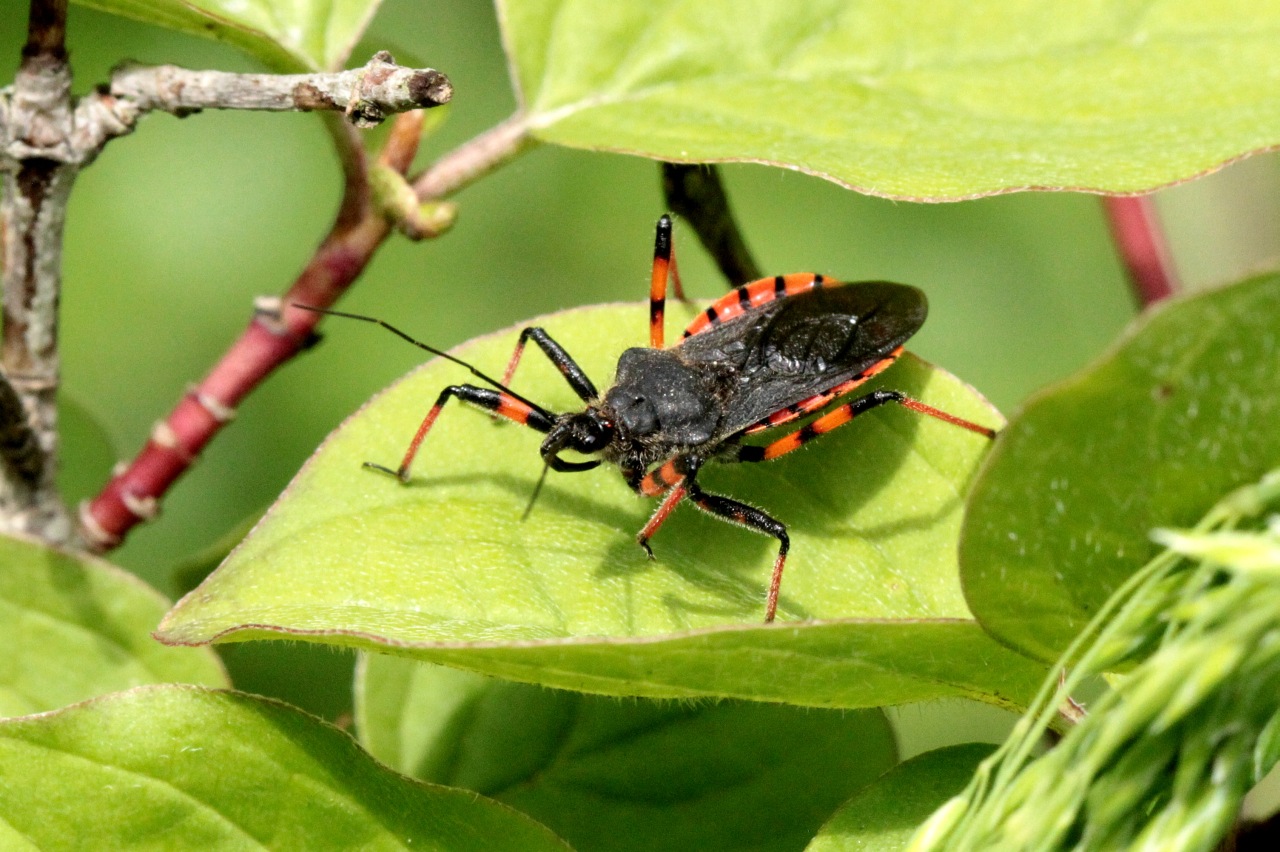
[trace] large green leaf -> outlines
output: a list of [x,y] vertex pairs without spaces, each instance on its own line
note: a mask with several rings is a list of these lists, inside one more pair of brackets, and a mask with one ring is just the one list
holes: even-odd
[[365,656],[357,682],[357,719],[361,740],[374,755],[401,771],[423,779],[472,789],[519,808],[582,850],[729,849],[792,850],[801,848],[842,801],[895,763],[894,737],[882,712],[807,709],[746,702],[673,702],[625,701],[543,689],[378,654]]
[[[959,693],[1014,704],[1038,681],[1038,670],[987,640],[969,617],[959,588],[955,553],[963,493],[989,442],[971,433],[901,409],[884,407],[801,451],[766,465],[711,466],[700,479],[709,491],[729,493],[772,510],[790,527],[792,547],[776,626],[762,625],[764,598],[775,542],[681,507],[652,541],[658,561],[648,561],[633,539],[653,509],[607,468],[571,475],[553,473],[527,522],[520,520],[541,469],[537,434],[450,404],[429,436],[408,486],[360,467],[365,459],[394,464],[441,387],[470,377],[460,368],[436,359],[378,397],[330,437],[263,521],[212,577],[183,600],[161,626],[164,641],[184,643],[263,637],[272,631],[369,648],[394,648],[414,656],[567,688],[650,696],[707,694],[854,707]],[[647,310],[637,305],[584,309],[536,319],[578,356],[588,373],[604,381],[624,345],[643,343]],[[884,382],[962,416],[994,424],[999,418],[971,389],[912,357],[881,375]],[[555,407],[581,407],[554,368],[533,351],[514,381],[521,392]],[[514,328],[458,350],[482,368],[499,372],[516,340]]]
[[149,635],[169,605],[165,599],[133,576],[99,560],[55,550],[34,542],[0,536],[0,717],[39,712],[137,685],[175,681],[219,686],[227,683],[217,656],[206,649],[174,649],[160,644]]
[[994,746],[983,744],[963,744],[925,753],[896,767],[852,798],[822,829],[807,848],[807,852],[894,852],[906,849],[917,828],[947,800],[963,790],[980,762],[992,752]]
[[279,71],[334,70],[341,68],[382,0],[294,0],[284,3],[267,0],[74,0],[81,5],[175,30],[231,43]]
[[6,848],[191,849],[324,849],[565,850],[563,843],[529,818],[471,792],[424,784],[400,776],[375,761],[346,734],[289,706],[241,694],[171,686],[140,688],[45,715],[0,722],[0,844]]
[[983,625],[1005,642],[1048,661],[1055,657],[1088,621],[1110,594],[1159,550],[1149,537],[1152,528],[1192,526],[1225,492],[1258,479],[1280,460],[1280,277],[1273,272],[1227,288],[1168,303],[1140,318],[1111,353],[1078,375],[1034,397],[1006,429],[973,491],[960,552],[966,596]]
[[863,191],[896,197],[950,199],[1030,187],[1133,192],[1191,177],[1235,157],[1280,143],[1280,55],[1273,49],[1280,30],[1280,1],[1206,3],[1201,0],[1059,2],[1051,0],[849,2],[838,0],[780,3],[773,0],[656,0],[640,4],[598,0],[499,0],[500,19],[533,134],[547,141],[583,148],[618,151],[683,162],[742,161],[771,163],[820,175]]

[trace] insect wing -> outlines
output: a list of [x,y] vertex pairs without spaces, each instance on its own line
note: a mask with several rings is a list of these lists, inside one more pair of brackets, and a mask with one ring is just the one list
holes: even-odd
[[924,294],[915,287],[887,282],[863,282],[820,288],[773,301],[684,340],[678,347],[681,359],[691,365],[727,365],[734,384],[724,392],[726,415],[717,432],[726,438],[796,404],[878,370],[922,326],[928,310]]

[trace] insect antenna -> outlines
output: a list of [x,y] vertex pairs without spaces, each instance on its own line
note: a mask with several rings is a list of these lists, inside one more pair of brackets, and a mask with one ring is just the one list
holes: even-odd
[[548,417],[555,415],[543,407],[519,394],[503,383],[489,376],[470,364],[448,353],[417,340],[406,333],[386,322],[375,317],[315,307],[299,303],[291,303],[293,307],[321,314],[359,320],[378,325],[417,347],[465,368],[473,375],[497,389],[506,393]]

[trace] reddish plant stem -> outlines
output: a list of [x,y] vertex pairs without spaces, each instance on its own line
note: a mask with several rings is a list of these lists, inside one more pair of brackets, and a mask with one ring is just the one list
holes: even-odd
[[[13,85],[0,90],[0,276],[3,280],[3,325],[0,335],[0,530],[29,533],[54,543],[73,544],[76,532],[56,487],[58,355],[57,341],[63,223],[70,190],[79,169],[91,162],[107,142],[130,131],[140,116],[158,108],[181,114],[206,108],[335,110],[325,114],[347,179],[343,201],[332,229],[286,297],[320,305],[331,304],[361,270],[388,232],[388,224],[373,204],[362,144],[349,122],[365,127],[400,112],[384,160],[403,174],[414,157],[423,115],[403,111],[447,103],[453,89],[445,76],[433,70],[401,68],[383,51],[361,68],[337,73],[287,76],[233,74],[135,66],[115,71],[110,92],[103,88],[73,102],[65,45],[67,0],[30,0],[28,36]],[[155,513],[157,500],[233,412],[236,405],[258,381],[310,342],[317,315],[280,308],[282,301],[261,301],[250,327],[208,377],[158,426],[140,455],[83,512],[82,540],[96,547],[112,547],[132,524]]]
[[[318,307],[331,307],[363,270],[390,232],[390,222],[371,205],[364,154],[348,126],[331,122],[346,177],[345,195],[331,230],[282,299],[259,299],[248,327],[203,380],[184,397],[166,419],[158,424],[138,456],[112,479],[103,491],[81,509],[82,534],[93,550],[104,551],[117,546],[132,527],[156,514],[160,498],[231,418],[242,399],[276,369],[310,344],[320,315],[291,307],[295,302]],[[406,113],[397,119],[379,162],[404,173],[415,155],[422,125],[421,113]]]
[[517,114],[442,156],[425,171],[409,179],[420,200],[427,201],[446,197],[516,156],[530,144],[527,125],[523,117]]
[[[361,273],[392,229],[392,222],[373,204],[363,150],[349,125],[329,120],[346,177],[344,196],[332,229],[283,298],[259,299],[253,321],[203,381],[183,398],[167,418],[158,424],[140,454],[114,476],[101,493],[81,507],[81,536],[92,549],[102,552],[118,546],[131,528],[156,514],[160,498],[232,416],[239,402],[269,374],[311,343],[320,314],[291,307],[294,303],[330,308]],[[423,173],[412,178],[413,190],[421,202],[432,201],[456,191],[522,151],[528,142],[525,124],[518,115],[449,153]],[[379,158],[380,163],[404,175],[416,154],[423,121],[421,113],[407,113],[398,118]]]
[[1129,276],[1135,299],[1141,307],[1145,307],[1172,295],[1179,289],[1178,279],[1151,195],[1129,197],[1107,196],[1102,199],[1117,250]]

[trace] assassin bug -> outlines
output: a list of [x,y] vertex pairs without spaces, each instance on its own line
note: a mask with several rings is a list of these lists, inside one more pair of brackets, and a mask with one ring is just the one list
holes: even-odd
[[[540,450],[546,468],[567,473],[590,470],[605,462],[617,465],[628,486],[643,496],[664,498],[636,538],[652,559],[649,541],[680,502],[687,499],[714,516],[776,538],[779,544],[767,594],[765,622],[773,621],[790,540],[784,525],[764,511],[730,498],[702,491],[696,477],[706,462],[758,462],[775,459],[883,404],[894,403],[991,438],[994,430],[949,414],[893,390],[878,390],[839,405],[818,418],[764,445],[743,444],[744,437],[795,421],[826,406],[889,367],[925,320],[928,302],[915,287],[881,281],[843,284],[809,272],[761,279],[738,287],[712,304],[687,327],[680,342],[664,349],[664,309],[668,280],[680,287],[673,250],[671,218],[665,214],[658,220],[650,288],[650,348],[628,348],[619,358],[614,385],[601,394],[572,357],[539,326],[523,329],[501,382],[375,318],[332,311],[326,313],[377,323],[419,347],[460,364],[492,388],[467,384],[446,386],[422,422],[396,470],[367,462],[366,466],[407,481],[410,466],[445,403],[451,396],[546,434]],[[514,373],[529,340],[537,344],[587,406],[583,411],[555,413],[529,400],[509,388]],[[560,458],[566,449],[598,458],[578,462]]]

